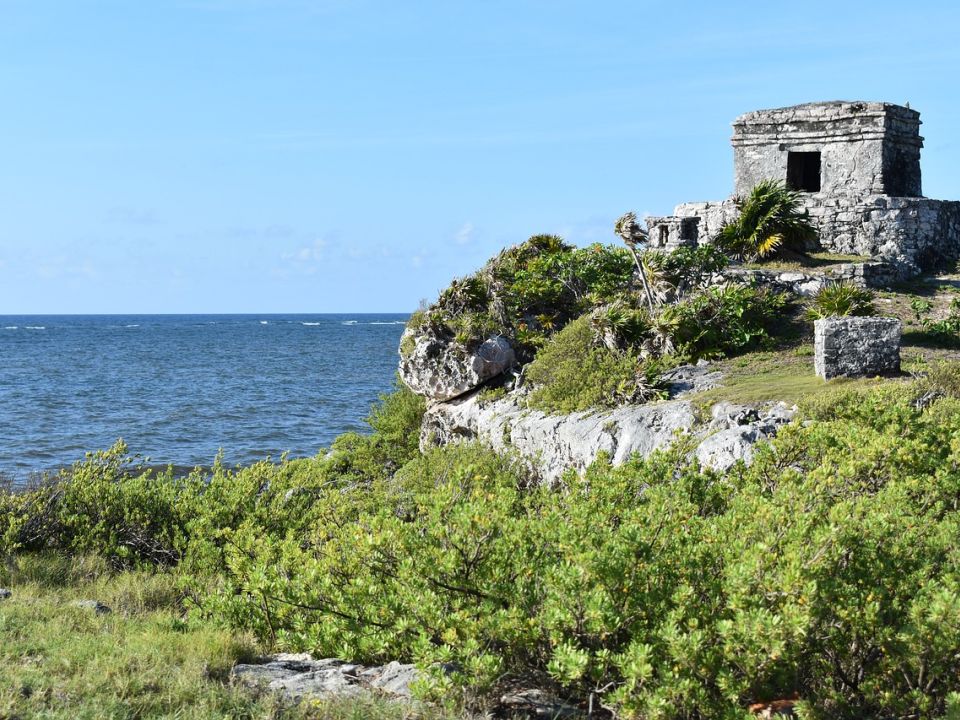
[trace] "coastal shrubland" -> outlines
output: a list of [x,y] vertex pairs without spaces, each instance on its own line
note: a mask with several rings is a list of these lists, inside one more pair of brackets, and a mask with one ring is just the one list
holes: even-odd
[[[86,459],[56,484],[4,498],[3,583],[32,598],[43,579],[28,579],[36,557],[92,557],[94,579],[127,567],[112,583],[143,588],[143,597],[107,584],[92,590],[123,608],[119,597],[129,593],[132,621],[188,637],[249,638],[221,658],[200,684],[212,703],[236,702],[217,669],[257,647],[308,652],[369,663],[393,659],[418,662],[430,676],[421,693],[443,704],[481,706],[506,683],[528,682],[572,698],[590,698],[626,718],[740,717],[749,703],[796,695],[815,715],[845,718],[887,716],[943,717],[958,710],[960,582],[960,440],[959,367],[945,364],[928,380],[842,388],[804,404],[800,422],[789,425],[746,466],[719,475],[689,461],[684,445],[614,468],[602,456],[582,477],[572,473],[554,488],[534,484],[524,463],[472,443],[419,452],[401,440],[417,431],[417,407],[400,392],[380,405],[363,462],[350,462],[351,445],[313,459],[265,463],[183,479],[141,471],[120,446]],[[0,605],[4,636],[19,632],[20,604]],[[76,498],[107,497],[111,512],[97,511]],[[170,661],[174,667],[203,676],[199,666]],[[151,508],[149,524],[135,509],[142,503]],[[165,608],[162,622],[149,614],[155,604]],[[453,671],[428,673],[440,662]]]
[[[960,713],[960,455],[960,366],[943,346],[910,345],[912,377],[826,384],[812,375],[802,308],[769,291],[749,284],[711,284],[729,259],[710,247],[642,256],[654,308],[634,284],[635,267],[628,249],[599,246],[577,250],[553,236],[539,236],[501,253],[479,272],[456,282],[409,322],[469,348],[495,332],[511,339],[524,370],[517,384],[498,376],[479,392],[490,401],[510,394],[534,409],[568,413],[661,398],[663,371],[707,357],[723,370],[726,384],[691,395],[692,403],[790,401],[800,404],[795,420],[724,473],[701,467],[684,436],[667,449],[614,466],[602,453],[588,469],[545,486],[526,459],[470,441],[420,451],[425,400],[400,384],[371,410],[368,432],[343,434],[317,456],[228,467],[220,460],[186,475],[144,467],[123,443],[90,455],[59,476],[22,491],[0,493],[0,586],[13,588],[13,599],[0,600],[0,717],[130,716],[343,718],[464,717],[494,707],[505,688],[536,687],[613,717],[653,719],[743,718],[752,703],[795,698],[805,718],[956,718]],[[232,664],[274,651],[305,652],[363,663],[413,662],[424,671],[416,692],[430,704],[414,709],[362,701],[296,707],[232,686],[226,678]],[[880,302],[893,313],[913,313],[930,343],[954,309],[942,297],[901,292],[874,299],[843,288],[813,300],[820,312],[846,315]],[[69,604],[92,596],[115,609],[103,618]]]

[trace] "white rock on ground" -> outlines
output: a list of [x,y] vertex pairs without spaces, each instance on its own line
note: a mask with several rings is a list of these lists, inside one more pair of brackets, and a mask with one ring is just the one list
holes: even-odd
[[693,434],[695,442],[693,454],[705,467],[724,472],[740,459],[750,463],[754,444],[775,434],[778,428],[792,418],[795,410],[782,403],[761,409],[722,403],[715,406],[712,422],[700,426],[692,401],[682,399],[619,407],[610,411],[551,415],[522,407],[522,398],[510,396],[493,402],[481,403],[477,393],[467,397],[432,405],[427,409],[421,429],[421,447],[475,439],[486,442],[499,452],[515,451],[529,460],[544,482],[555,483],[570,467],[581,473],[602,452],[606,452],[614,465],[622,464],[635,454],[645,457],[657,450],[666,448],[681,436]]
[[380,666],[365,666],[336,659],[315,660],[308,654],[284,654],[267,656],[261,663],[239,664],[231,670],[231,680],[236,683],[277,692],[293,702],[306,698],[356,697],[368,694],[377,694],[400,700],[411,699],[410,684],[420,676],[414,666],[393,662]]
[[402,337],[399,370],[401,378],[413,391],[430,399],[442,401],[460,396],[510,368],[514,363],[515,355],[510,343],[501,336],[491,337],[469,352],[451,339],[444,338],[429,330],[418,330],[406,329]]
[[92,611],[97,615],[104,615],[112,612],[111,608],[97,600],[75,600],[70,603],[71,606],[86,610]]

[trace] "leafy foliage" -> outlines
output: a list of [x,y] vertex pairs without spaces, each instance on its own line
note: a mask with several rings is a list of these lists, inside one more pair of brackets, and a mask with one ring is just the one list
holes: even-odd
[[721,249],[734,256],[750,261],[768,258],[787,250],[802,251],[808,243],[816,239],[816,231],[806,211],[801,211],[801,198],[799,193],[786,187],[781,181],[765,180],[757,184],[746,198],[737,198],[738,218],[722,228],[715,241]]
[[851,283],[843,281],[835,281],[827,284],[818,291],[807,305],[806,316],[810,321],[830,317],[853,316],[870,316],[876,314],[876,309],[873,304],[874,293],[868,289],[859,287]]
[[[453,675],[436,675],[427,691],[435,696],[458,696],[460,684],[482,694],[521,676],[581,697],[593,691],[622,717],[663,718],[740,717],[749,703],[797,694],[810,717],[942,717],[958,710],[960,617],[960,403],[951,391],[922,405],[914,401],[923,387],[903,383],[818,396],[769,446],[759,446],[753,464],[721,475],[701,471],[684,445],[613,469],[603,457],[581,477],[570,475],[555,488],[532,486],[525,466],[474,445],[451,446],[420,455],[394,444],[404,465],[389,476],[350,459],[346,446],[330,457],[253,466],[232,472],[220,468],[195,487],[162,475],[156,482],[179,489],[156,493],[154,534],[179,548],[196,621],[206,615],[254,632],[270,646],[366,661],[397,659],[458,668]],[[85,492],[118,493],[108,512],[70,500],[47,536],[66,549],[103,547],[115,558],[126,523],[144,490],[132,470],[95,455],[75,471]],[[417,414],[402,401],[385,406],[376,431],[397,438]],[[582,321],[560,334],[588,343],[593,330]],[[36,507],[24,497],[49,498],[42,490],[16,498],[15,507]],[[956,366],[943,366],[955,388]],[[12,527],[22,527],[23,514],[15,512]]]
[[806,409],[806,424],[789,426],[748,468],[739,467],[724,477],[701,472],[686,460],[684,447],[614,469],[599,461],[581,478],[570,476],[559,489],[528,488],[523,468],[474,446],[439,449],[409,464],[369,502],[369,493],[325,492],[311,505],[312,530],[290,534],[244,522],[230,533],[221,568],[226,583],[205,607],[288,648],[366,658],[413,658],[423,663],[454,662],[459,674],[435,680],[434,693],[463,682],[481,692],[518,673],[581,695],[595,690],[625,718],[736,717],[748,703],[796,694],[818,714],[842,718],[873,716],[941,716],[958,685],[960,629],[951,620],[960,610],[960,556],[957,552],[960,432],[960,403],[942,399],[923,412],[913,406],[908,388],[832,396]]
[[766,289],[734,284],[706,288],[673,305],[665,307],[657,320],[654,332],[661,338],[660,342],[672,353],[685,359],[714,358],[755,346],[770,337],[769,331],[781,316],[786,304],[785,296]]
[[649,250],[644,253],[642,259],[647,275],[660,302],[673,302],[682,298],[691,291],[702,287],[713,274],[721,271],[729,265],[729,257],[715,245],[704,245],[696,247],[681,247],[671,252]]
[[922,326],[925,333],[932,339],[941,344],[955,347],[960,345],[960,299],[954,298],[951,302],[948,313],[945,317],[935,320],[928,317],[923,319]]
[[[526,376],[535,387],[530,396],[530,405],[548,412],[562,413],[580,411],[598,407],[609,407],[626,402],[649,399],[659,395],[655,382],[635,351],[613,349],[597,342],[597,335],[589,316],[585,315],[572,322],[556,335],[527,367]],[[624,315],[616,315],[614,307],[607,310],[607,319],[612,315],[626,325],[637,322],[642,326],[641,311],[623,310]],[[621,331],[629,335],[639,332],[639,328],[629,327]]]
[[440,296],[435,304],[411,320],[409,327],[430,323],[437,331],[447,334],[466,347],[477,344],[493,334],[505,335],[524,359],[529,359],[548,337],[583,312],[628,292],[633,282],[633,262],[626,249],[596,244],[579,250],[553,235],[536,235],[519,245],[506,249],[475,274],[453,282]]

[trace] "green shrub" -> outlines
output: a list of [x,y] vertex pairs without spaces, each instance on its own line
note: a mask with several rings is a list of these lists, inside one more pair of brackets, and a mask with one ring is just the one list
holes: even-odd
[[950,347],[960,346],[960,299],[954,298],[951,302],[947,316],[935,321],[926,317],[922,323],[922,328],[929,338],[940,344]]
[[137,459],[128,455],[126,445],[119,440],[110,450],[87,454],[85,460],[74,465],[63,478],[30,492],[8,496],[9,508],[0,547],[4,552],[54,550],[85,554],[97,554],[117,565],[135,565],[141,563],[176,564],[188,541],[187,526],[203,487],[203,479],[199,471],[178,479],[170,470],[156,474],[144,470],[137,465]]
[[781,181],[765,180],[757,184],[746,198],[737,198],[738,215],[737,219],[723,227],[715,241],[719,248],[733,256],[750,261],[769,258],[779,253],[803,251],[817,236],[816,230],[810,221],[808,211],[801,211],[801,194],[788,188]]
[[657,336],[665,354],[674,354],[686,359],[714,358],[753,347],[770,337],[770,330],[783,315],[786,304],[786,296],[763,289],[744,285],[731,284],[706,288],[673,305],[664,307],[655,325],[653,333]]
[[811,299],[806,308],[806,316],[810,321],[830,317],[857,316],[870,316],[876,314],[876,309],[873,304],[874,293],[868,289],[843,281],[834,281],[823,286]]
[[601,458],[582,478],[570,475],[558,488],[528,488],[524,469],[479,447],[457,446],[436,450],[409,463],[370,503],[367,490],[341,488],[318,494],[310,530],[286,533],[249,524],[225,543],[224,586],[206,607],[286,648],[360,659],[396,659],[456,663],[456,675],[435,681],[434,692],[450,691],[460,682],[485,692],[514,677],[535,677],[575,696],[596,692],[624,718],[739,717],[749,703],[797,694],[818,717],[941,717],[960,682],[960,628],[953,619],[960,613],[960,509],[960,402],[944,398],[926,410],[914,408],[912,387],[883,387],[816,400],[804,409],[806,423],[787,426],[769,448],[760,446],[751,468],[738,467],[724,477],[702,472],[686,459],[687,447],[611,469]]
[[526,378],[534,387],[529,398],[531,407],[554,413],[567,413],[602,407],[609,407],[633,400],[648,399],[656,395],[654,384],[645,372],[645,367],[633,350],[617,351],[597,343],[596,332],[592,326],[590,316],[585,315],[572,322],[551,339],[526,368]]
[[690,292],[701,287],[715,273],[719,272],[728,266],[730,259],[721,249],[714,245],[705,245],[696,247],[681,247],[671,252],[656,250],[649,250],[642,254],[642,261],[653,291],[657,295],[660,302],[673,302],[680,299]]
[[[441,293],[436,303],[425,311],[412,317],[407,327],[421,328],[429,323],[436,331],[469,348],[494,334],[506,335],[524,360],[529,360],[549,336],[589,308],[609,301],[629,291],[632,286],[634,267],[627,249],[596,244],[579,250],[553,235],[536,235],[519,245],[505,249],[475,274],[455,281]],[[406,351],[412,350],[412,342],[407,340]]]

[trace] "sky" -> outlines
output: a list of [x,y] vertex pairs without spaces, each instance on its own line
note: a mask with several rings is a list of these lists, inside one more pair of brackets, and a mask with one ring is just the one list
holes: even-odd
[[0,314],[127,313],[408,312],[503,248],[537,233],[558,233],[576,245],[613,241],[612,224],[621,213],[668,214],[678,202],[726,198],[732,191],[731,121],[748,110],[835,99],[907,102],[922,113],[924,195],[960,200],[960,4],[943,1],[672,2],[528,0],[0,0]]

